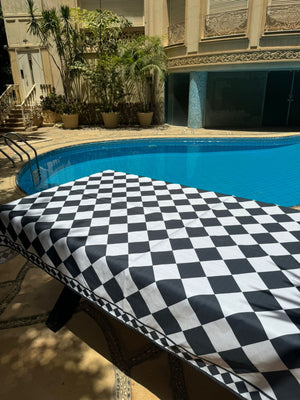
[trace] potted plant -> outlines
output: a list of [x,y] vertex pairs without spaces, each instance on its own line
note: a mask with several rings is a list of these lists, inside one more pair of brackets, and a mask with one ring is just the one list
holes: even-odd
[[40,96],[40,104],[42,111],[43,119],[45,123],[54,124],[58,122],[61,122],[61,117],[59,113],[60,109],[60,104],[62,100],[62,96],[56,94],[55,88],[52,88],[50,93],[46,96]]
[[35,103],[33,107],[32,108],[31,112],[32,126],[34,126],[38,127],[42,126],[43,122],[42,108],[40,104]]
[[130,91],[132,93],[138,98],[141,108],[138,114],[139,121],[142,126],[146,126],[150,125],[152,120],[155,100],[155,90],[158,84],[163,81],[167,72],[167,58],[163,47],[160,38],[156,37],[140,36],[125,43],[123,48],[122,57],[125,63],[126,69],[125,77]]
[[104,55],[99,57],[96,66],[92,69],[90,69],[86,72],[89,78],[91,85],[91,89],[99,100],[101,113],[105,128],[114,128],[118,126],[119,120],[119,114],[118,110],[119,104],[124,95],[124,84],[121,72],[122,62],[119,56],[115,55]]
[[74,129],[78,128],[79,122],[79,113],[81,102],[77,99],[69,99],[63,98],[61,104],[60,104],[62,116],[62,120],[64,129]]

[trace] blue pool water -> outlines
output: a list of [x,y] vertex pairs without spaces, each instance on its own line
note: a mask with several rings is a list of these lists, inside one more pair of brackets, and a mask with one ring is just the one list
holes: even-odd
[[300,204],[300,137],[295,136],[281,139],[150,139],[104,142],[68,147],[47,153],[39,157],[42,174],[42,181],[37,187],[33,186],[28,165],[21,170],[18,176],[18,183],[22,190],[30,194],[98,172],[108,169],[130,173],[208,190],[286,206]]

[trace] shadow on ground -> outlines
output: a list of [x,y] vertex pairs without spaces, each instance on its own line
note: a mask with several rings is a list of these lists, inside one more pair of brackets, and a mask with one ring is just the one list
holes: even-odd
[[83,342],[66,329],[56,334],[51,333],[42,323],[31,327],[20,327],[1,332],[1,347],[6,350],[1,354],[0,369],[2,383],[0,387],[0,399],[19,399],[21,394],[23,400],[41,399],[46,400],[60,399],[65,400],[69,399],[76,400],[110,400],[113,395],[114,376],[111,365],[103,358],[99,356]]
[[[115,379],[114,367],[106,359],[98,354],[66,328],[55,334],[48,329],[44,323],[57,298],[62,286],[44,272],[19,256],[5,264],[0,265],[0,374],[1,378],[0,393],[0,398],[4,400],[12,400],[16,399],[31,400],[39,399],[48,400],[102,400],[108,400],[113,399]],[[10,267],[10,272],[6,271],[6,267]]]

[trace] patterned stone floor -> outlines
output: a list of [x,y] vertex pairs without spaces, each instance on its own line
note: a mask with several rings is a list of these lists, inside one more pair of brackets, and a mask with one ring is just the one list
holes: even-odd
[[[85,302],[81,302],[77,311],[66,327],[54,335],[44,324],[62,288],[61,284],[20,256],[0,265],[0,375],[1,379],[0,392],[0,400],[12,400],[21,398],[25,400],[132,400],[152,400],[156,399],[169,400],[194,400],[237,399],[234,395],[217,385],[191,367],[162,351],[140,335],[127,328]],[[163,126],[149,129],[120,129],[111,131],[99,128],[80,129],[71,131],[65,131],[54,127],[41,129],[33,133],[25,133],[24,137],[34,145],[39,154],[64,146],[92,141],[151,137],[244,136],[285,136],[300,133],[294,132],[258,132],[191,130],[187,128]],[[25,195],[15,186],[15,176],[22,163],[17,161],[17,166],[14,170],[7,160],[0,156],[0,202],[3,204]]]
[[0,393],[1,400],[21,398],[27,400],[43,399],[48,400],[132,400],[154,400],[158,398],[168,400],[195,400],[199,398],[199,388],[205,395],[204,399],[235,399],[236,397],[176,358],[167,354],[139,334],[122,325],[85,301],[80,302],[78,309],[68,324],[57,333],[53,333],[45,326],[45,322],[62,288],[61,284],[19,255],[0,266],[0,374],[1,378]]
[[98,354],[66,328],[55,335],[47,329],[44,323],[61,289],[61,284],[53,279],[26,260],[19,256],[0,266],[0,374],[1,378],[0,393],[0,399],[68,399],[115,399],[115,378],[118,374],[107,360]]

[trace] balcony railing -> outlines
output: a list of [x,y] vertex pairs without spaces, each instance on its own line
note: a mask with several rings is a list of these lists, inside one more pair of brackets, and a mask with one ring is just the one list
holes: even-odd
[[185,23],[183,22],[181,23],[171,24],[168,29],[168,44],[171,45],[182,43],[184,42],[185,28]]
[[300,4],[286,4],[288,5],[272,6],[267,7],[266,17],[265,32],[271,32],[284,31],[289,32],[300,31]]
[[241,35],[246,33],[248,17],[248,9],[241,9],[239,10],[231,11],[206,15],[205,22],[205,38],[217,37],[224,36]]
[[23,121],[23,125],[28,128],[34,125],[33,120],[33,112],[35,108],[39,105],[40,101],[40,97],[41,95],[45,96],[49,95],[52,89],[52,85],[48,84],[34,84],[24,100],[23,101],[20,106],[21,108]]

